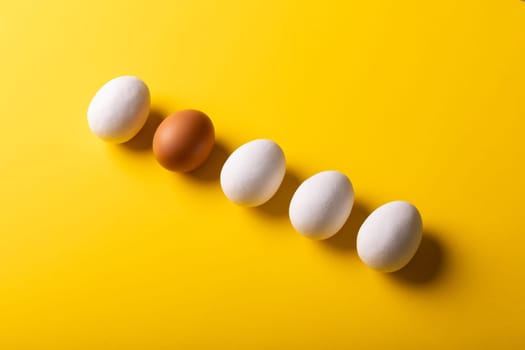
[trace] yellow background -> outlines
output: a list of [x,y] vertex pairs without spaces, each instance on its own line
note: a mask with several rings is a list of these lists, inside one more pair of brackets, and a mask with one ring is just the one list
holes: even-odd
[[[360,349],[523,349],[525,345],[524,201],[525,195],[525,3],[519,0],[365,1],[324,0],[187,1],[2,1],[0,5],[0,349]],[[355,251],[355,232],[366,215],[377,206],[394,199],[412,200],[423,214],[426,238],[413,262],[401,272],[386,275],[372,271],[360,262]],[[356,206],[342,233],[325,242],[309,241],[293,231],[287,217],[287,204],[298,182],[325,169],[338,169],[349,175],[356,190]],[[259,209],[240,208],[225,200],[217,178],[226,155],[243,143],[260,136],[278,141],[286,153],[289,173],[275,199]],[[141,76],[150,87],[154,114],[145,130],[127,145],[107,145],[88,131],[86,108],[97,89],[110,78],[126,74]],[[159,117],[183,108],[198,108],[212,116],[219,144],[204,167],[190,175],[173,174],[159,167],[147,146]]]

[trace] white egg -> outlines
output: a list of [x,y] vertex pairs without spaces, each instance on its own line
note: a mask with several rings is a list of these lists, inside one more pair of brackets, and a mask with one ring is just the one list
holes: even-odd
[[264,139],[257,139],[241,146],[234,151],[225,162],[220,175],[221,188],[228,199],[237,204],[251,207],[260,205],[266,202],[275,194],[283,180],[286,170],[286,165],[284,153],[278,144],[270,140]]
[[116,143],[122,143],[128,141],[137,134],[144,125],[148,117],[150,106],[150,94],[148,88],[144,82],[138,78],[133,76],[123,76],[112,79],[99,89],[91,101],[87,112],[89,127],[95,135],[106,141]]
[[394,201],[385,204],[376,209],[369,215],[360,228],[357,237],[357,251],[360,258],[366,265],[374,269],[386,272],[390,272],[398,270],[405,266],[412,258],[415,254],[420,244],[422,236],[422,220],[420,214],[415,206],[408,202],[404,201]]
[[354,200],[354,192],[353,187],[348,177],[337,171],[325,171],[314,175],[303,182],[298,188],[292,198],[289,209],[289,214],[292,225],[297,231],[308,238],[320,240],[328,238],[335,234],[340,230],[347,220],[352,208]]

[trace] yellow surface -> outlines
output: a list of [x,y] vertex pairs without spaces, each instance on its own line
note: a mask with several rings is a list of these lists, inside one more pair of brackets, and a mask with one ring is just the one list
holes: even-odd
[[[218,1],[33,1],[3,1],[0,7],[0,121],[0,349],[497,349],[523,349],[525,345],[524,201],[525,195],[525,3],[517,0],[369,1]],[[151,89],[154,112],[163,115],[184,108],[200,108],[213,117],[220,145],[204,168],[191,175],[172,174],[158,166],[147,146],[155,123],[128,145],[107,145],[89,133],[85,110],[96,90],[111,77],[132,73],[144,79]],[[387,275],[372,271],[360,262],[355,251],[355,233],[364,216],[380,204],[397,198],[415,202],[424,217],[426,239],[414,261],[403,272]],[[224,156],[242,143],[258,137],[272,138],[285,149],[290,173],[277,197],[262,208],[248,209],[235,206],[223,197],[217,178]],[[338,236],[325,242],[309,241],[293,231],[287,217],[287,204],[298,181],[325,169],[338,169],[350,175],[358,200],[349,222]]]

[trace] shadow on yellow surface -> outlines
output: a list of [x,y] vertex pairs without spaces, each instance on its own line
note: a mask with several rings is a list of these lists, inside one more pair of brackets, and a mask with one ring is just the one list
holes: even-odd
[[199,181],[204,182],[214,182],[219,180],[222,167],[231,152],[229,150],[221,140],[216,140],[214,147],[210,155],[203,165],[194,170],[190,172],[185,174],[188,178]]
[[349,219],[337,234],[330,238],[320,242],[326,247],[335,251],[344,252],[356,251],[356,239],[359,228],[371,212],[361,201],[355,200]]
[[427,284],[437,281],[440,276],[444,273],[445,259],[445,252],[442,244],[433,232],[424,232],[420,247],[411,261],[401,270],[391,273],[390,276],[397,281],[404,283],[416,285]]
[[300,178],[294,170],[288,169],[283,179],[282,183],[280,187],[274,196],[267,202],[260,206],[255,208],[256,211],[261,214],[273,217],[287,217],[289,208],[290,202],[294,194],[300,183]]
[[138,152],[142,152],[151,151],[152,147],[152,143],[155,132],[160,124],[164,118],[165,114],[161,111],[157,109],[152,109],[144,126],[137,135],[127,142],[122,144],[123,148],[131,151]]

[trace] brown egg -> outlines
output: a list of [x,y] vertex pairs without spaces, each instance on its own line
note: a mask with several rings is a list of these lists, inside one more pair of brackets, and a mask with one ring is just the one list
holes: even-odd
[[213,148],[215,140],[215,136],[214,127],[210,118],[202,112],[195,110],[181,110],[169,116],[160,124],[155,133],[153,140],[153,153],[160,164],[164,167],[172,171],[187,172],[191,171],[203,164],[210,154]]

